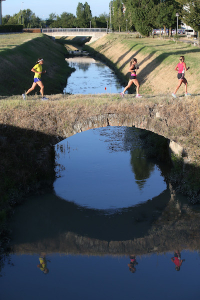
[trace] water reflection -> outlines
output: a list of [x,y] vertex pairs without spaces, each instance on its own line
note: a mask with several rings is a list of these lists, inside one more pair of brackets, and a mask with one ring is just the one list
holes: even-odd
[[175,269],[176,271],[180,271],[180,267],[182,266],[182,263],[186,260],[181,258],[181,254],[179,250],[176,250],[174,253],[174,255],[171,259],[171,260],[175,265]]
[[145,155],[145,151],[140,149],[133,149],[135,150],[131,151],[131,162],[133,173],[135,174],[135,178],[136,182],[137,183],[140,190],[142,190],[147,180],[155,170],[155,164],[151,161],[148,160]]
[[67,85],[63,92],[65,93],[80,94],[87,94],[110,93],[118,93],[122,91],[122,87],[114,72],[107,66],[101,62],[89,57],[76,57],[67,59],[70,67],[77,69],[71,75],[68,79]]
[[162,193],[167,187],[167,186],[158,164],[147,158],[144,151],[141,147],[141,141],[139,137],[139,133],[135,128],[117,127],[108,127],[99,129],[89,130],[71,137],[59,143],[56,147],[59,178],[54,183],[55,194],[62,198],[75,203],[84,207],[107,210],[115,212],[116,209],[122,209],[133,206],[146,201]]
[[[200,213],[188,205],[187,199],[175,192],[170,184],[166,188],[159,194],[154,189],[154,196],[146,201],[129,206],[125,203],[123,207],[118,208],[100,209],[84,206],[57,196],[54,192],[38,196],[31,197],[17,209],[13,218],[12,233],[12,251],[5,266],[2,266],[0,282],[1,298],[5,300],[20,298],[21,300],[60,299],[67,297],[74,300],[83,299],[118,299],[135,297],[142,300],[152,298],[156,300],[177,300],[177,291],[180,299],[199,299],[200,294],[198,280],[200,273],[200,258],[199,254],[200,244]],[[70,163],[81,172],[81,167],[86,173],[85,164],[82,168],[82,160],[91,163],[83,154],[85,150],[90,157],[98,156],[97,164],[93,163],[95,168],[101,169],[102,162],[99,163],[100,156],[98,151],[102,140],[108,153],[117,157],[116,165],[123,166],[125,161],[118,157],[118,153],[125,151],[128,155],[129,173],[134,174],[134,180],[139,181],[135,185],[140,193],[144,191],[155,169],[161,170],[158,162],[149,161],[136,135],[129,135],[124,127],[124,131],[115,131],[111,134],[105,129],[99,132],[93,131],[94,135],[101,140],[95,149],[91,147],[96,141],[87,141],[85,135],[80,135],[87,144],[83,152],[71,142],[66,145],[59,144],[59,156],[71,157],[64,166],[62,160],[58,168],[62,177],[64,170],[70,170]],[[73,161],[74,155],[79,152],[80,160],[75,156],[76,166]],[[109,160],[103,154],[103,158],[107,164]],[[158,184],[157,179],[153,185],[153,190]],[[124,174],[116,185],[121,185],[121,179],[126,175]],[[116,173],[117,168],[112,167],[112,171]],[[146,172],[141,172],[140,168],[145,168]],[[90,180],[88,190],[92,184]]]
[[137,263],[135,255],[130,255],[130,263],[128,264],[129,270],[131,273],[135,273],[136,271],[136,266],[138,265],[138,261]]
[[[37,266],[44,274],[48,274],[49,273],[49,269],[47,268],[47,264],[46,253],[41,253],[40,257],[39,258],[39,264]],[[47,261],[50,262],[50,260]]]

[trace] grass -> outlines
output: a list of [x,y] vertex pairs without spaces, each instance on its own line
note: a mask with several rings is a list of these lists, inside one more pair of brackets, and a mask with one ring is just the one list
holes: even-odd
[[[71,69],[65,59],[67,52],[63,46],[53,41],[48,37],[42,34],[26,33],[11,35],[1,35],[0,38],[1,43],[0,54],[0,61],[1,65],[0,74],[0,78],[1,90],[0,95],[5,96],[17,95],[21,94],[29,88],[32,84],[34,74],[30,71],[39,57],[44,57],[44,63],[43,68],[47,70],[47,73],[42,78],[45,88],[45,94],[61,93],[66,85],[67,79],[71,72]],[[34,92],[39,93],[39,88]]]
[[[114,34],[108,34],[99,41],[94,42],[86,46],[86,49],[98,57],[100,54],[102,59],[105,59],[112,68],[123,74],[120,75],[126,76],[130,60],[133,57],[137,57],[140,65],[140,70],[138,73],[138,78],[141,84],[141,93],[145,93],[149,90],[155,93],[159,90],[159,85],[161,82],[162,86],[160,89],[163,93],[168,93],[169,87],[173,90],[175,87],[176,74],[174,69],[178,62],[180,55],[184,55],[187,66],[190,66],[190,70],[187,72],[187,76],[189,83],[190,92],[194,92],[197,93],[199,84],[198,75],[200,71],[200,65],[197,63],[200,59],[200,50],[199,48],[186,43],[179,42],[177,43],[171,40],[144,38],[136,38],[132,35],[122,34],[118,35]],[[183,91],[183,88],[179,89]]]
[[24,43],[37,37],[38,37],[38,34],[34,34],[34,33],[30,35],[31,34],[25,33],[19,33],[15,34],[4,34],[0,35],[0,52],[4,51],[8,49],[12,49],[18,46],[23,44]]

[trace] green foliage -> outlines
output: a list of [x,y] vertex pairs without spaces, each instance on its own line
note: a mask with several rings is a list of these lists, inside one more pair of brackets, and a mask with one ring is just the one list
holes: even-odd
[[200,1],[198,0],[188,0],[187,6],[183,7],[183,16],[185,23],[193,28],[194,30],[199,31],[200,31]]
[[22,32],[23,30],[23,25],[0,25],[0,31],[1,33],[14,32]]
[[[48,73],[44,75],[42,79],[45,86],[45,94],[60,93],[66,84],[66,79],[71,70],[65,60],[65,56],[67,51],[63,46],[58,43],[54,42],[47,36],[40,34],[34,34],[22,33],[24,34],[8,35],[2,35],[1,39],[4,43],[4,47],[0,54],[0,61],[3,61],[2,70],[6,75],[1,77],[1,95],[11,95],[20,94],[31,86],[33,81],[33,76],[31,70],[38,58],[41,57],[41,52],[44,59],[44,67]],[[10,49],[6,47],[6,40],[8,45],[13,45],[15,41],[18,46]],[[20,39],[20,44],[16,41]],[[18,71],[21,66],[21,72]],[[39,91],[37,88],[35,92]]]
[[21,10],[16,14],[12,15],[14,16],[7,15],[3,18],[3,22],[2,20],[3,25],[15,25],[20,24],[24,26],[26,28],[38,28],[42,26],[42,20],[38,17],[29,9],[25,10]]
[[177,21],[176,17],[176,13],[179,13],[180,15],[181,7],[176,1],[172,0],[166,0],[168,1],[161,2],[155,6],[154,11],[155,20],[154,21],[155,27],[157,28],[168,27],[166,28],[176,27]]
[[172,165],[173,163],[173,168],[174,172],[179,173],[181,174],[183,169],[183,158],[181,157],[179,157],[173,153],[171,155]]
[[92,14],[90,8],[90,7],[86,1],[85,4],[83,4],[79,2],[76,10],[77,22],[76,20],[77,27],[84,28],[88,28],[90,26],[90,22],[92,18]]
[[147,36],[151,33],[153,28],[165,27],[169,28],[176,25],[176,13],[181,11],[181,5],[177,1],[173,0],[126,0],[122,2],[124,2],[126,10],[124,18],[128,25],[128,29],[134,28],[142,34],[142,35]]
[[106,14],[103,14],[99,15],[99,17],[93,17],[92,20],[92,27],[95,28],[107,28],[107,23],[109,20],[109,16]]
[[124,25],[125,19],[123,13],[123,5],[122,0],[113,0],[112,3],[112,10],[113,14],[112,21],[113,30],[118,30],[120,32],[123,25]]

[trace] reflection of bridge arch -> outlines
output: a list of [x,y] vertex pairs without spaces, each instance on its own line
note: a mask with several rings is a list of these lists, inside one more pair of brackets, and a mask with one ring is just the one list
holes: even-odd
[[[135,253],[136,255],[157,252],[161,253],[174,250],[175,248],[196,250],[200,248],[199,213],[191,220],[190,210],[188,213],[189,218],[183,214],[183,220],[181,222],[180,211],[171,209],[172,202],[174,202],[174,195],[168,188],[160,195],[140,205],[119,211],[114,214],[106,214],[103,212],[77,206],[73,203],[64,200],[54,195],[50,194],[25,203],[16,214],[14,222],[15,226],[13,230],[13,250],[17,253],[38,253],[42,251],[49,253],[61,253],[84,254],[116,254],[120,255],[125,254]],[[15,230],[21,234],[15,237]],[[179,218],[181,223],[174,226]],[[170,224],[170,216],[173,212],[172,221]],[[190,221],[194,221],[194,226]]]
[[[60,235],[60,234],[68,235],[68,231],[80,236],[84,236],[91,239],[95,239],[101,241],[116,241],[131,240],[145,236],[150,228],[153,221],[154,221],[160,216],[162,211],[167,205],[170,199],[170,192],[168,188],[158,196],[139,205],[116,211],[111,213],[100,210],[89,209],[64,200],[52,194],[24,203],[17,214],[15,224],[19,225],[17,229],[17,231],[22,233],[17,237],[14,236],[14,243],[19,244],[35,243],[50,240],[58,240]],[[21,220],[18,224],[17,220]],[[23,231],[25,227],[27,231]]]

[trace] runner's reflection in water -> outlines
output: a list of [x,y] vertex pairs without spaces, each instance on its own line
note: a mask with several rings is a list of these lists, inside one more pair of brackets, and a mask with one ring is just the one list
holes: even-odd
[[131,273],[135,273],[136,271],[136,270],[135,266],[139,264],[138,263],[136,260],[135,255],[131,255],[130,258],[130,263],[128,264],[129,270]]
[[171,260],[175,265],[175,269],[176,271],[180,271],[180,268],[182,264],[185,260],[184,258],[182,261],[181,256],[181,254],[179,250],[176,250],[174,253],[174,257],[171,258]]
[[47,261],[49,262],[51,261],[46,259],[46,255],[45,253],[41,253],[40,258],[39,256],[39,260],[40,264],[37,265],[38,269],[39,267],[40,269],[44,274],[48,274],[49,273],[49,269],[47,267]]

